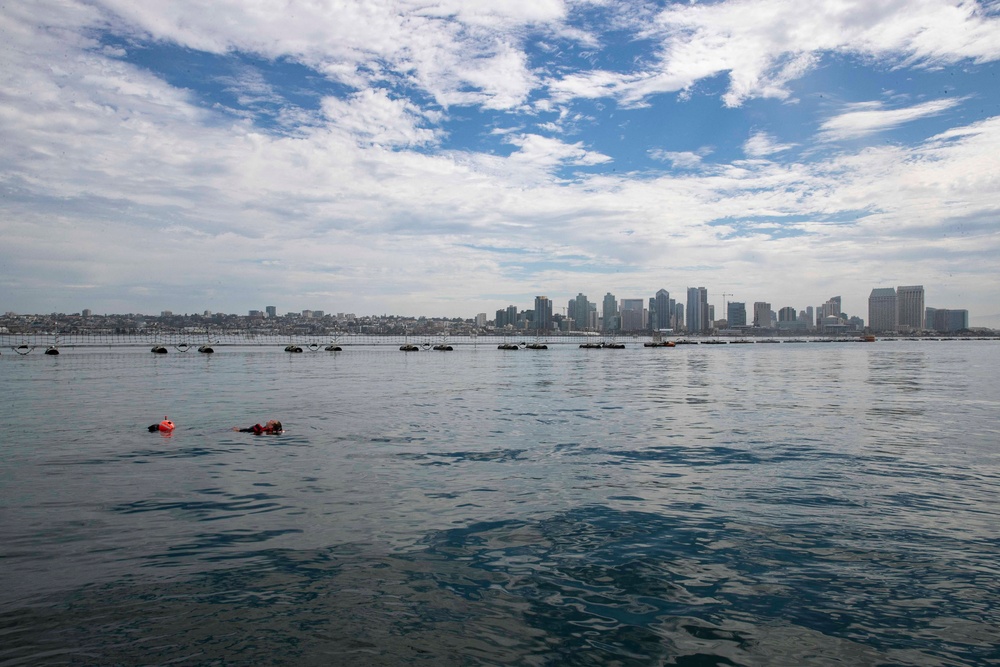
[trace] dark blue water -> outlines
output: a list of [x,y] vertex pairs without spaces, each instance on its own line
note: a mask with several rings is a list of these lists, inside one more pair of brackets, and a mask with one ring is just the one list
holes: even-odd
[[[504,353],[484,344],[447,353],[365,348],[291,355],[279,349],[223,348],[213,355],[114,350],[0,355],[0,665],[496,665],[1000,665],[1000,381],[995,377],[1000,344],[989,341],[877,343],[687,346],[672,349],[580,350],[575,345]],[[274,418],[285,423],[284,435],[257,437],[228,430]],[[170,437],[145,430],[166,415],[179,425]]]

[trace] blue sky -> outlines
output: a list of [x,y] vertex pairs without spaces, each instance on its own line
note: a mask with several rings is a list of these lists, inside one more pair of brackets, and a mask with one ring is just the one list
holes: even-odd
[[845,312],[867,318],[867,297],[873,287],[924,284],[927,306],[969,309],[973,325],[1000,326],[1000,84],[1000,3],[944,0],[652,2],[593,0],[316,2],[40,0],[1,7],[0,222],[4,240],[0,309],[18,312],[243,312],[273,304],[282,312],[302,310],[466,317],[547,295],[560,306],[581,291],[597,302],[608,290],[620,298],[648,298],[662,287],[680,296],[690,286],[706,286],[720,313],[723,297],[802,309],[841,294]]

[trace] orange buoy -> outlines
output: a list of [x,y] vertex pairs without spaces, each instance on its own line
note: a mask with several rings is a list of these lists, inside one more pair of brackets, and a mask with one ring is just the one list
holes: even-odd
[[163,422],[162,420],[159,424],[159,430],[162,432],[169,432],[174,430],[175,426],[174,422],[170,421],[165,415]]

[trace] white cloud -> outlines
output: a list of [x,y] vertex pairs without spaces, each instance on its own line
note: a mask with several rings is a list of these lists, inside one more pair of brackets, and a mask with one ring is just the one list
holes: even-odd
[[776,142],[772,136],[764,132],[754,132],[744,144],[743,149],[745,154],[750,157],[763,157],[777,153],[783,152],[795,147],[795,144],[781,144]]
[[961,100],[955,99],[939,99],[904,108],[885,109],[880,102],[867,102],[848,105],[846,111],[823,122],[820,127],[819,140],[828,142],[859,138],[898,127],[905,123],[940,114],[958,105]]
[[670,3],[650,26],[644,14],[635,25],[641,37],[660,41],[659,58],[632,72],[595,71],[569,74],[549,84],[553,96],[560,100],[614,96],[627,106],[641,105],[647,97],[661,93],[689,91],[699,80],[727,73],[731,85],[723,97],[726,106],[735,107],[750,97],[789,98],[788,84],[816,66],[824,55],[837,53],[901,65],[929,67],[963,61],[986,62],[1000,59],[1000,18],[981,10],[976,2],[944,0],[892,0],[880,3],[863,0],[816,0],[810,3],[793,0],[736,0],[714,3]]
[[660,149],[654,149],[649,152],[651,157],[657,160],[670,162],[676,168],[680,168],[689,169],[701,166],[703,158],[701,154],[695,152],[687,151],[673,152]]
[[[376,90],[366,90],[355,94],[345,101],[330,96],[322,100],[323,113],[333,127],[362,143],[370,143],[388,146],[415,146],[430,143],[436,139],[434,130],[418,126],[429,118],[418,107],[405,100],[391,99],[386,91]],[[436,120],[436,114],[431,114],[430,120]]]
[[[536,259],[561,258],[545,275],[547,293],[636,293],[665,279],[674,291],[707,275],[684,266],[719,265],[748,300],[776,293],[801,306],[829,290],[831,272],[837,275],[837,291],[865,296],[871,287],[871,266],[907,276],[917,265],[923,281],[972,298],[962,303],[935,302],[972,309],[992,300],[1000,242],[995,226],[1000,168],[1000,118],[970,121],[914,146],[850,148],[814,162],[777,161],[794,146],[758,131],[742,147],[749,160],[708,164],[707,150],[650,151],[650,155],[691,171],[670,174],[632,173],[588,141],[567,142],[524,131],[535,119],[512,115],[504,129],[480,128],[481,136],[502,137],[516,148],[509,156],[439,146],[439,117],[376,82],[404,74],[444,100],[470,99],[482,106],[513,104],[536,84],[517,47],[516,31],[532,21],[559,20],[559,6],[546,3],[478,13],[459,26],[438,18],[468,11],[459,6],[403,4],[395,15],[382,4],[354,3],[338,15],[345,25],[322,24],[318,5],[289,6],[303,15],[276,16],[254,6],[205,5],[206,18],[143,2],[125,8],[155,37],[217,50],[244,48],[275,57],[290,53],[365,85],[349,97],[323,99],[322,112],[288,136],[269,134],[244,121],[203,109],[188,91],[176,89],[83,36],[110,19],[90,5],[41,2],[4,9],[0,120],[0,185],[4,190],[0,223],[7,256],[0,275],[6,294],[47,304],[73,284],[114,310],[138,310],[128,295],[141,279],[145,303],[176,310],[245,310],[247,304],[326,295],[327,304],[291,303],[375,312],[467,313],[487,309],[478,296],[498,289],[530,291],[541,280],[512,270],[482,246],[531,249]],[[763,92],[779,96],[783,79],[810,65],[807,55],[771,66],[777,38],[762,41],[758,59],[739,60],[741,46],[712,40],[696,10],[741,12],[748,24],[759,24],[752,9],[788,5],[743,2],[672,9],[692,21],[661,62],[670,68],[624,79],[612,73],[591,73],[553,83],[572,96],[594,92],[638,99],[662,86],[687,86],[706,74],[741,67],[734,100]],[[851,107],[822,125],[825,136],[850,137],[945,112],[955,101],[937,100],[905,108]],[[901,8],[887,3],[873,20],[888,31]],[[555,131],[574,121],[566,106],[550,105]],[[267,84],[244,72],[255,96],[268,99]],[[487,66],[495,56],[509,67],[494,78]],[[786,228],[808,234],[807,241],[773,234]],[[481,62],[455,65],[463,53],[480,54]],[[686,259],[666,273],[664,257]],[[45,29],[31,29],[35,14],[45,18]],[[938,4],[914,2],[917,15]],[[604,164],[610,167],[589,177],[586,168]],[[734,13],[728,31],[742,34]],[[442,50],[430,43],[440,37],[449,45]],[[984,19],[966,16],[966,28]],[[788,34],[789,45],[807,38]]]

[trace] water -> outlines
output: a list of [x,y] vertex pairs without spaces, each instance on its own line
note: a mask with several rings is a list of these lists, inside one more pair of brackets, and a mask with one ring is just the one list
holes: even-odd
[[[1000,448],[998,342],[896,342],[861,344],[682,346],[671,349],[581,350],[572,345],[505,353],[481,344],[446,353],[363,348],[291,355],[277,347],[152,355],[146,350],[68,350],[58,357],[1,355],[0,365],[0,665],[402,665],[1000,665]],[[227,429],[280,418],[288,432],[276,437],[256,437]],[[171,437],[145,431],[166,414],[179,425]]]

